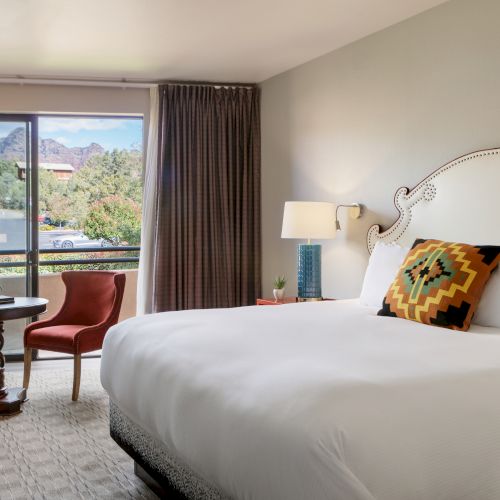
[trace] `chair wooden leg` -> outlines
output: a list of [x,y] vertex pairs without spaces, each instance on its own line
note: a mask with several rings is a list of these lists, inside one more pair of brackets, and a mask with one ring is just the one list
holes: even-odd
[[31,368],[32,356],[32,349],[28,347],[26,347],[24,351],[24,369],[23,384],[23,388],[28,389],[29,385]]
[[81,355],[77,353],[74,357],[74,372],[73,385],[72,400],[77,402],[78,398],[80,385],[81,371]]

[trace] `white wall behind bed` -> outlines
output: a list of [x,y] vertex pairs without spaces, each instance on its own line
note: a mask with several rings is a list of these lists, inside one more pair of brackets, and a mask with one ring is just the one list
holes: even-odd
[[263,291],[269,295],[274,274],[285,273],[292,279],[289,292],[295,292],[295,241],[280,239],[282,205],[285,200],[308,200],[350,202],[358,201],[368,205],[362,220],[343,220],[344,231],[333,242],[323,242],[323,293],[328,296],[349,297],[358,295],[367,260],[366,232],[373,223],[391,224],[398,214],[393,204],[393,196],[398,187],[405,185],[411,188],[434,170],[456,157],[477,150],[500,146],[500,31],[498,27],[500,4],[497,0],[454,0],[271,79],[262,84],[263,162]]

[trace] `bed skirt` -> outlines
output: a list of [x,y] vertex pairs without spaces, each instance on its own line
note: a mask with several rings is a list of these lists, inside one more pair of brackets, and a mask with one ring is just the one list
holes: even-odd
[[132,457],[138,466],[160,485],[163,491],[168,492],[169,498],[187,500],[230,500],[229,498],[194,472],[171,453],[164,444],[152,437],[138,425],[127,417],[111,399],[110,402],[110,434],[120,447]]

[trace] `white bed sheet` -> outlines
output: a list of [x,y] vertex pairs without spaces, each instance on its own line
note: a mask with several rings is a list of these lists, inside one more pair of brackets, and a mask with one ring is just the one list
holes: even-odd
[[360,306],[356,300],[217,310],[201,310],[158,314],[130,319],[109,330],[103,347],[101,379],[111,398],[126,415],[166,445],[200,475],[235,499],[285,500],[321,500],[500,499],[500,330],[473,326],[470,333],[460,333],[403,320],[376,316],[376,310]]

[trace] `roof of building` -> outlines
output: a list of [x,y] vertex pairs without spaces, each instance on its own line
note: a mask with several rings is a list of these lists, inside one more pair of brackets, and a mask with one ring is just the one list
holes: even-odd
[[[41,162],[38,167],[45,169],[45,170],[60,171],[72,172],[75,170],[73,166],[67,163],[53,163]],[[16,162],[17,167],[22,170],[26,170],[26,162]]]

